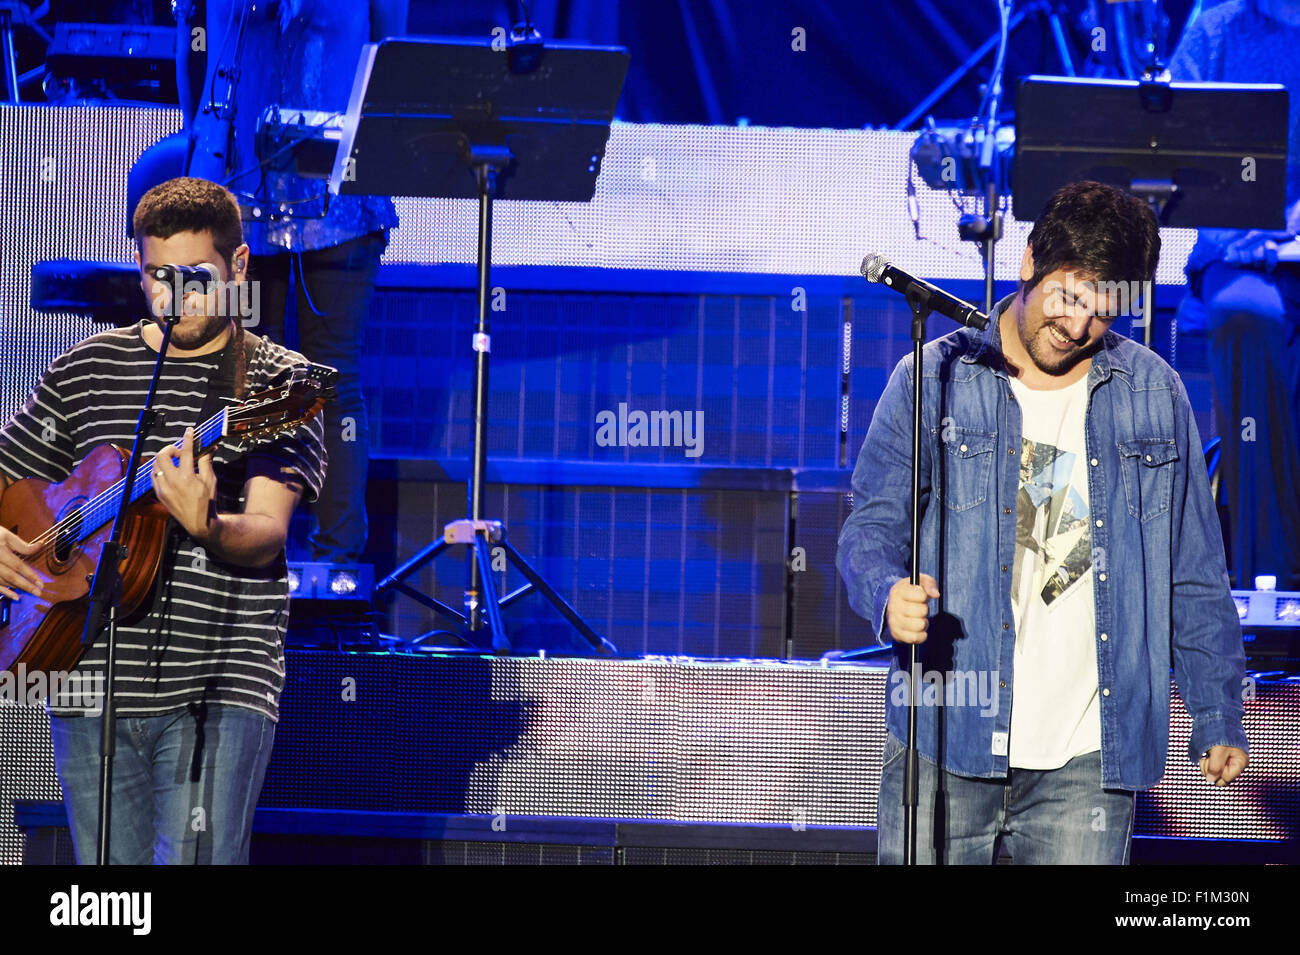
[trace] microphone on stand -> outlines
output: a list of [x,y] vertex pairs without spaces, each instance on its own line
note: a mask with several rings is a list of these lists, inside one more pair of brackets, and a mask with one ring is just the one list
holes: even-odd
[[152,279],[166,287],[169,298],[164,298],[163,291],[155,291],[151,311],[155,321],[161,323],[165,320],[164,310],[170,311],[178,319],[182,308],[180,304],[189,292],[198,292],[206,296],[221,279],[221,273],[215,265],[207,262],[192,266],[166,264],[153,267],[148,273]]
[[886,285],[906,295],[913,286],[929,295],[928,308],[965,326],[983,330],[987,328],[988,317],[974,306],[957,298],[929,283],[893,266],[881,254],[870,254],[863,258],[860,271],[867,281]]
[[214,283],[220,281],[220,272],[214,264],[204,262],[194,266],[188,266],[169,264],[157,266],[151,271],[151,275],[155,280],[165,282],[178,282],[184,284],[191,282]]

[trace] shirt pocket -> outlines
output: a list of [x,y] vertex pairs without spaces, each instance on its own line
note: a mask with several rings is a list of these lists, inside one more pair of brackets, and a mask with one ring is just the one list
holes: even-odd
[[995,455],[996,434],[962,427],[954,427],[948,440],[943,442],[946,453],[944,457],[946,472],[943,476],[945,491],[944,497],[949,509],[959,512],[981,505],[987,500],[991,472]]
[[1179,458],[1176,444],[1172,439],[1156,438],[1141,438],[1130,441],[1117,442],[1128,514],[1144,523],[1168,512],[1171,506],[1174,464]]

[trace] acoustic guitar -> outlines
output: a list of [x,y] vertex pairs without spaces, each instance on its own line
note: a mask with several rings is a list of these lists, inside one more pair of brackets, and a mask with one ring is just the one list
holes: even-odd
[[[41,598],[22,593],[19,601],[0,596],[0,672],[25,665],[27,672],[69,671],[84,653],[81,640],[89,605],[88,592],[102,547],[109,538],[122,498],[130,450],[108,443],[93,449],[64,481],[57,483],[31,478],[11,483],[0,499],[0,525],[27,541],[43,545],[41,551],[26,559],[47,582]],[[331,395],[337,371],[324,365],[297,368],[288,384],[257,393],[237,404],[229,405],[194,429],[195,458],[211,453],[224,444],[242,456],[271,437],[294,428],[318,414]],[[153,457],[140,463],[124,517],[122,539],[127,551],[119,566],[122,584],[117,618],[128,621],[133,613],[146,607],[157,577],[168,533],[169,513],[152,492]]]

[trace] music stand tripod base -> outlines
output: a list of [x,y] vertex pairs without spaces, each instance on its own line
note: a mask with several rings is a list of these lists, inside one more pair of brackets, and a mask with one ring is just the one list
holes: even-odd
[[[377,584],[374,591],[376,596],[390,589],[396,590],[460,625],[472,636],[471,618],[477,618],[479,609],[486,615],[493,653],[510,654],[512,647],[499,611],[534,591],[540,592],[601,655],[618,656],[617,646],[597,634],[565,599],[555,591],[507,540],[505,526],[501,521],[461,519],[445,524],[443,536],[425,548]],[[471,547],[480,572],[478,578],[481,592],[467,591],[465,597],[467,612],[461,612],[405,583],[404,579],[447,549],[458,544]],[[500,547],[509,561],[528,582],[503,596],[497,597],[491,563],[491,552],[494,547]]]

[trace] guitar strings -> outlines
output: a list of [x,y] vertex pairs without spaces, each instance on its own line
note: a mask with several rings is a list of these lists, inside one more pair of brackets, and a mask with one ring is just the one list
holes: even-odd
[[[126,476],[120,478],[94,498],[84,504],[33,541],[44,543],[42,553],[57,543],[61,533],[81,522],[83,531],[97,529],[115,515]],[[133,499],[145,493],[150,487],[154,462],[151,458],[138,467],[135,486],[132,495]],[[197,433],[202,445],[206,445],[210,439],[221,436],[218,430],[213,434],[220,412],[200,426]],[[179,441],[174,447],[182,446]]]
[[[56,547],[63,532],[80,523],[83,535],[71,543],[79,543],[87,530],[93,532],[115,516],[119,505],[125,480],[124,475],[99,494],[71,512],[68,516],[31,541],[43,545],[35,556],[45,556]],[[202,448],[224,435],[224,429],[221,425],[222,418],[231,410],[227,408],[218,412],[197,428],[196,435]],[[155,459],[151,458],[139,466],[132,494],[133,500],[147,491],[150,486]],[[179,448],[183,443],[183,439],[171,446]]]
[[[30,542],[43,545],[33,557],[44,557],[57,547],[62,533],[81,522],[80,534],[71,542],[74,546],[116,516],[125,480],[124,476]],[[237,407],[228,405],[195,429],[200,448],[229,434],[229,418],[231,414],[239,414],[260,406],[267,402],[254,403],[252,398]],[[150,489],[154,460],[150,458],[138,467],[136,484],[132,491],[132,502]],[[301,421],[309,420],[318,413],[323,402],[318,397],[301,417]],[[172,446],[181,447],[184,439]],[[88,520],[88,516],[94,519],[93,524]]]

